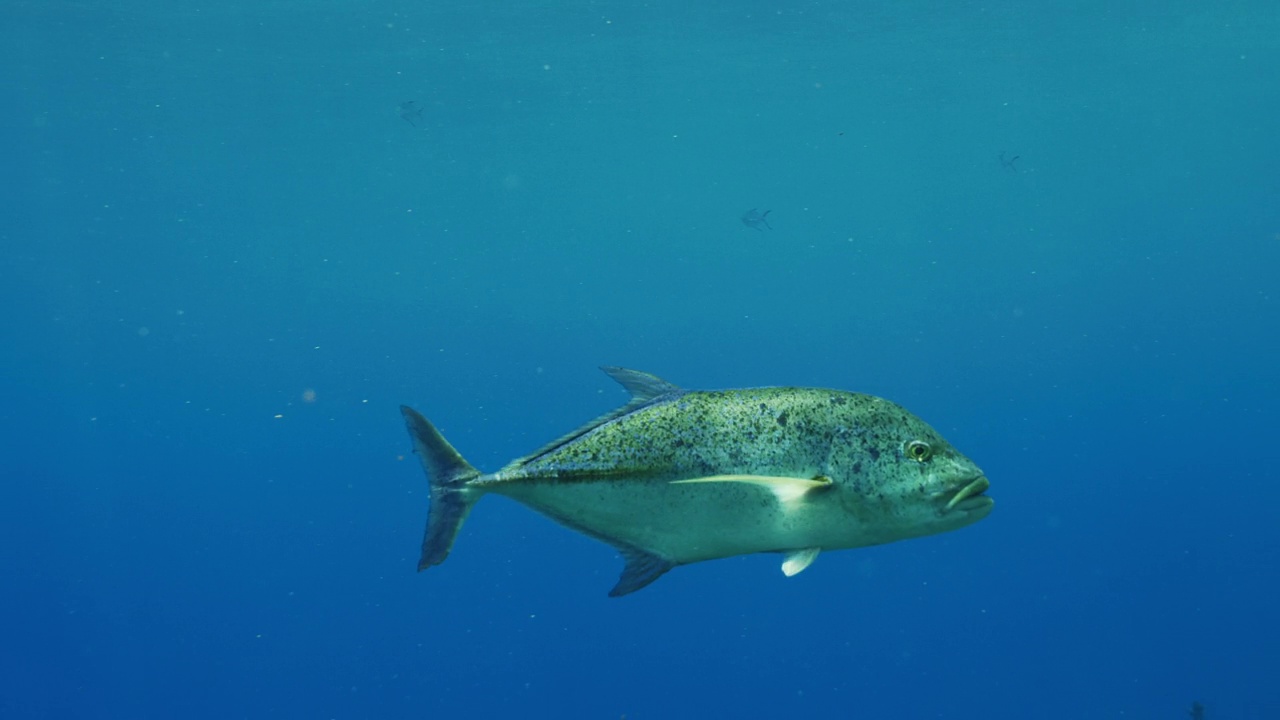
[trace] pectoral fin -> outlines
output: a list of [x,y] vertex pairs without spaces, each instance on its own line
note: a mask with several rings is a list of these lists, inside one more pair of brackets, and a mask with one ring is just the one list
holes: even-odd
[[784,574],[788,577],[793,576],[801,572],[811,565],[817,557],[820,551],[819,547],[813,547],[794,551],[787,553],[781,567]]
[[756,485],[770,489],[781,504],[785,504],[798,500],[811,491],[832,486],[832,480],[824,475],[811,478],[805,478],[751,475],[718,475],[713,476],[672,481],[673,484],[712,483],[744,483]]

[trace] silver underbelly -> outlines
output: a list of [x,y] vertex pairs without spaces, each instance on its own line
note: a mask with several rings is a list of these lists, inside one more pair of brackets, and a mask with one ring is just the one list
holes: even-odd
[[787,551],[813,547],[832,548],[870,544],[883,541],[860,542],[855,525],[834,500],[806,499],[783,504],[768,489],[741,483],[674,484],[664,481],[629,481],[519,482],[492,488],[568,526],[609,543],[642,549],[676,563],[688,563],[749,553]]

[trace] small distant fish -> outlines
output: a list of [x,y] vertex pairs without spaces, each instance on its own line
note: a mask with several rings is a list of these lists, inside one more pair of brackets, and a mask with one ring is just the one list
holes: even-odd
[[783,574],[791,577],[809,567],[821,551],[862,547],[950,531],[975,523],[990,514],[994,502],[984,494],[990,484],[983,471],[920,419],[895,403],[868,395],[817,388],[777,387],[712,391],[687,391],[648,373],[608,366],[602,369],[632,394],[631,402],[493,473],[483,474],[468,463],[423,416],[406,406],[400,408],[429,481],[430,505],[418,570],[444,562],[472,505],[489,493],[507,496],[576,531],[616,547],[626,564],[611,597],[638,591],[676,566],[751,553],[781,553]]
[[741,220],[743,224],[759,231],[762,231],[761,226],[765,228],[772,229],[767,220],[767,216],[772,210],[767,210],[760,214],[757,209],[753,208],[742,215]]
[[417,127],[415,120],[421,120],[424,108],[418,107],[415,101],[407,101],[399,104],[399,113],[400,117],[413,126]]

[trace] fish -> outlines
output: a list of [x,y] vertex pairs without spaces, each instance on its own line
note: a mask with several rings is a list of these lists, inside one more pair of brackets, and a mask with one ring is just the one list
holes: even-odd
[[511,498],[563,525],[617,548],[625,566],[609,595],[615,598],[642,589],[675,567],[746,554],[780,553],[782,573],[792,577],[812,565],[820,552],[876,545],[956,530],[985,518],[993,508],[984,472],[921,419],[891,401],[870,395],[821,388],[773,387],[701,391],[683,389],[651,374],[609,365],[601,369],[630,393],[630,402],[487,475],[470,465],[425,417],[406,405],[400,409],[429,484],[430,503],[418,571],[444,563],[474,503],[490,493]]
[[762,232],[760,225],[772,230],[767,220],[767,216],[772,210],[767,210],[760,214],[757,209],[753,208],[742,215],[741,220],[743,224],[747,226]]
[[400,117],[413,126],[417,127],[416,119],[421,121],[424,108],[417,106],[416,101],[405,101],[398,105]]

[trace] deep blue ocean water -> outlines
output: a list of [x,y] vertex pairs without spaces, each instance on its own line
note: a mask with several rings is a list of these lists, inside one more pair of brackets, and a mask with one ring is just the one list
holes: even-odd
[[[9,0],[0,9],[3,166],[0,291],[0,476],[0,718],[1184,718],[1197,700],[1210,720],[1280,718],[1277,352],[1280,348],[1280,5],[1267,0],[1217,2],[619,2],[88,2]],[[681,567],[633,596],[606,598],[622,564],[613,550],[500,497],[479,504],[444,566],[414,573],[428,496],[396,406],[419,407],[478,468],[493,470],[627,399],[597,365],[633,366],[691,388],[810,384],[884,395],[920,415],[987,471],[997,505],[989,519],[950,534],[824,555],[802,575],[785,579],[770,554]],[[768,230],[739,222],[749,209],[770,210]]]

